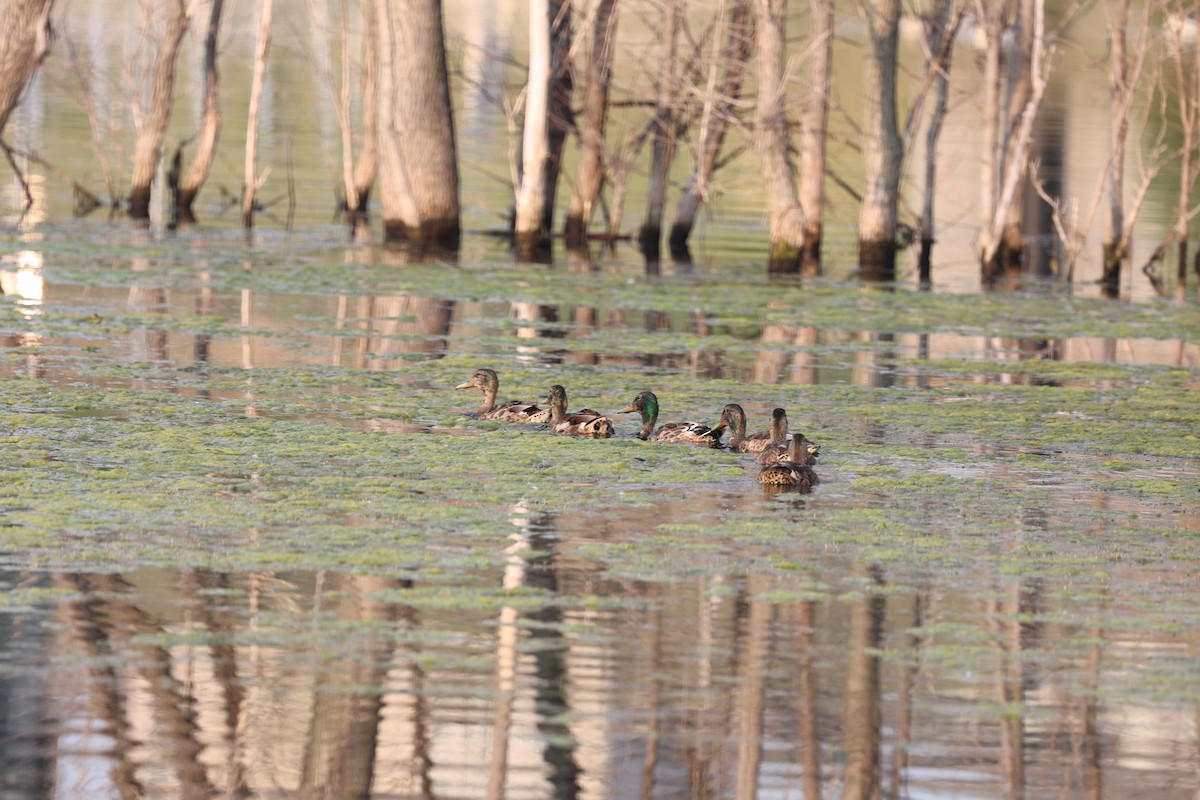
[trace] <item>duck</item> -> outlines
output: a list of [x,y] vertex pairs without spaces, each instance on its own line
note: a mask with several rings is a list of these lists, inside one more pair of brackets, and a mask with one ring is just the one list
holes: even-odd
[[480,389],[484,396],[483,404],[472,414],[478,419],[487,419],[513,422],[536,423],[546,423],[550,417],[550,411],[539,408],[536,404],[530,404],[519,401],[512,401],[496,407],[499,382],[498,376],[494,369],[480,368],[475,371],[470,380],[456,386],[456,390],[475,388]]
[[[785,409],[776,407],[773,411],[769,431],[744,435],[746,424],[744,411],[740,405],[732,403],[727,405],[723,411],[723,416],[734,433],[727,446],[733,451],[749,453],[757,453],[756,459],[761,465],[789,459],[790,444],[793,435],[789,433],[789,425]],[[810,466],[814,464],[820,452],[820,447],[806,439],[807,451],[804,462]]]
[[554,432],[586,436],[594,438],[608,438],[614,435],[615,428],[611,419],[591,409],[586,409],[573,413],[567,414],[568,399],[565,388],[557,384],[550,387],[546,402],[549,407],[550,415],[547,424]]
[[760,484],[767,486],[799,489],[805,493],[820,482],[814,468],[805,462],[808,456],[808,441],[803,434],[796,433],[791,440],[788,459],[765,465],[760,471],[758,478]]
[[642,391],[635,397],[630,406],[616,413],[639,412],[644,423],[636,437],[647,441],[695,444],[718,448],[722,433],[727,424],[723,419],[714,427],[692,422],[667,423],[655,428],[659,412],[658,398],[652,391]]

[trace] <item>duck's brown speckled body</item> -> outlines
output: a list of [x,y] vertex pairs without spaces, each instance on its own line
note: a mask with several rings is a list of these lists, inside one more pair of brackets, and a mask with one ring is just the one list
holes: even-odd
[[814,469],[804,461],[808,456],[808,442],[803,434],[795,434],[791,441],[789,459],[768,464],[761,469],[758,478],[761,485],[774,487],[793,488],[808,491],[820,481]]
[[479,388],[482,392],[484,397],[482,404],[474,413],[475,418],[527,423],[544,423],[549,421],[550,411],[541,409],[535,404],[513,401],[497,406],[496,399],[498,393],[499,381],[497,374],[494,370],[486,368],[476,369],[471,379],[455,387],[457,389]]
[[614,435],[615,430],[612,420],[591,409],[585,409],[572,413],[567,412],[568,403],[566,390],[560,385],[555,385],[550,388],[546,402],[549,407],[550,416],[546,424],[556,432],[598,438],[607,438]]

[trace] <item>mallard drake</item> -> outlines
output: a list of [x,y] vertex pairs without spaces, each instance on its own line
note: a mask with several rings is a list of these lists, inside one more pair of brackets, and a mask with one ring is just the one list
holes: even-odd
[[550,411],[541,409],[535,404],[529,404],[518,401],[512,401],[497,407],[496,402],[499,384],[497,373],[489,368],[476,369],[470,380],[455,387],[457,390],[473,388],[479,388],[484,396],[483,404],[473,413],[477,419],[490,419],[514,422],[548,422]]
[[766,465],[760,471],[758,478],[761,485],[768,486],[796,488],[807,492],[820,481],[814,469],[804,462],[808,456],[808,441],[804,435],[797,433],[792,438],[789,453],[789,459]]
[[568,400],[566,390],[560,385],[555,385],[550,388],[546,401],[550,411],[550,417],[547,423],[552,430],[559,433],[581,435],[596,438],[607,438],[614,435],[614,426],[612,420],[591,409],[586,409],[573,413],[567,414]]
[[619,413],[639,412],[644,423],[637,436],[642,440],[698,444],[712,447],[719,446],[721,435],[727,423],[723,420],[713,427],[692,422],[668,423],[655,428],[659,410],[658,400],[654,392],[644,391],[636,396],[629,407],[622,409]]

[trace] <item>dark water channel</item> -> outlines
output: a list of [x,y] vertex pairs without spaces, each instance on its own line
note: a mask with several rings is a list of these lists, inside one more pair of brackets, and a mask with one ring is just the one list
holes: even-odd
[[[215,242],[158,242],[146,258],[50,251],[37,269],[6,266],[0,374],[6,485],[0,498],[0,788],[4,798],[199,797],[475,798],[1194,797],[1200,789],[1200,518],[1193,404],[1199,337],[1167,307],[1139,308],[1037,293],[961,299],[863,291],[852,284],[769,285],[736,272],[646,273],[618,257],[585,269],[512,267],[498,250],[467,259],[478,267],[390,266],[373,256]],[[809,494],[763,492],[749,461],[735,454],[635,441],[636,420],[618,417],[618,438],[598,443],[464,418],[479,397],[450,388],[486,363],[528,398],[561,380],[585,403],[613,411],[646,386],[660,392],[671,416],[713,417],[727,399],[741,399],[757,426],[781,402],[823,447],[820,485]],[[1044,310],[1072,308],[1067,327]]]

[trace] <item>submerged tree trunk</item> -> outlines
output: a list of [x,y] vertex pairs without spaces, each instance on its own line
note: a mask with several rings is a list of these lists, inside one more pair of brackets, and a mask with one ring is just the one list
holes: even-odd
[[899,0],[869,0],[866,6],[867,28],[870,44],[864,71],[864,112],[863,129],[865,184],[859,222],[859,265],[863,276],[869,279],[889,281],[894,279],[900,170],[903,150],[898,127],[896,97]]
[[137,115],[142,120],[138,127],[133,160],[130,197],[130,214],[134,219],[147,220],[150,216],[151,189],[159,164],[173,103],[176,64],[179,47],[186,30],[188,22],[184,0],[169,0],[165,5],[166,19],[158,44],[152,77],[152,87],[149,107]]
[[[1005,118],[1001,151],[1003,173],[1018,169],[1022,174],[1018,189],[1008,201],[996,258],[997,267],[1004,273],[1019,274],[1023,268],[1024,233],[1025,159],[1019,155],[1019,148],[1027,148],[1029,143],[1017,141],[1022,120],[1033,92],[1033,80],[1031,70],[1033,58],[1035,15],[1039,13],[1034,0],[1016,0],[1017,10],[1013,31],[1013,45],[1006,50],[1007,73],[1007,94],[1004,105]],[[1003,31],[995,43],[1003,50]]]
[[[698,159],[690,179],[681,196],[669,237],[669,245],[673,254],[680,254],[686,251],[688,241],[701,205],[707,200],[709,183],[716,168],[729,126],[734,117],[736,105],[740,98],[742,81],[752,52],[753,31],[749,0],[733,0],[729,16],[729,36],[722,53],[714,55],[710,68],[710,74],[699,132]],[[719,67],[724,71],[724,80],[717,87],[716,76]],[[714,35],[714,50],[721,47],[721,38]]]
[[1119,294],[1121,270],[1128,257],[1124,242],[1124,164],[1128,128],[1127,97],[1131,89],[1128,82],[1127,30],[1130,0],[1115,0],[1109,25],[1110,63],[1110,120],[1109,133],[1110,163],[1107,182],[1108,194],[1108,211],[1102,248],[1103,256],[1101,291],[1107,297],[1114,298]]
[[0,134],[5,128],[9,117],[16,106],[25,87],[48,52],[51,33],[50,16],[54,0],[4,0],[0,5]]
[[571,102],[573,93],[573,77],[570,62],[570,52],[573,25],[570,0],[550,0],[551,26],[551,53],[548,116],[548,151],[544,177],[542,225],[548,235],[553,229],[553,217],[558,183],[562,165],[562,156],[568,132],[573,126]]
[[615,41],[617,2],[613,0],[598,0],[593,17],[590,37],[591,47],[587,50],[584,70],[585,80],[580,114],[576,118],[580,150],[578,171],[573,186],[564,232],[568,244],[579,244],[585,241],[604,182],[605,138]]
[[[1025,73],[1030,77],[1031,87],[1028,98],[1019,111],[1011,115],[1013,127],[1000,161],[1000,173],[996,169],[998,154],[987,146],[996,142],[994,124],[997,120],[994,111],[985,113],[984,128],[985,150],[982,180],[984,196],[984,229],[980,236],[982,277],[985,285],[993,285],[1003,272],[1019,268],[1021,243],[1013,240],[1009,221],[1016,213],[1027,170],[1034,123],[1047,85],[1044,63],[1045,48],[1043,36],[1044,12],[1043,0],[1035,0],[1031,16],[1033,40],[1029,47],[1030,61]],[[988,22],[988,70],[994,62],[998,65],[1000,44],[1000,22]],[[994,88],[989,84],[985,104],[998,95],[998,66]],[[1021,236],[1019,229],[1014,232],[1018,240]]]
[[804,213],[805,225],[800,260],[801,273],[808,275],[819,275],[821,271],[821,247],[823,235],[824,187],[829,98],[829,87],[831,82],[834,29],[834,4],[828,0],[810,0],[811,22],[810,26],[811,52],[808,68],[808,83],[802,98],[801,111],[799,197]]
[[256,172],[258,123],[262,92],[266,74],[266,65],[271,43],[271,30],[273,7],[273,0],[262,0],[255,61],[250,93],[244,163],[244,179],[242,205],[243,225],[248,228],[253,226],[255,198],[260,184]]
[[677,41],[682,18],[681,0],[666,0],[663,14],[662,49],[659,66],[652,145],[652,154],[645,216],[638,237],[643,253],[656,258],[661,248],[662,230],[669,174],[677,146],[677,90],[676,83]]
[[785,66],[786,44],[786,0],[755,0],[758,96],[755,112],[755,137],[764,183],[764,192],[769,218],[769,245],[768,268],[771,272],[798,272],[806,225],[804,212],[799,201],[794,169],[789,157],[790,140],[786,116],[786,83]]
[[549,0],[530,0],[529,51],[528,75],[519,177],[515,189],[514,230],[514,243],[519,253],[528,256],[549,242],[549,233],[543,226],[545,180],[544,173],[549,156],[549,99],[551,76],[551,25]]
[[929,33],[927,42],[934,72],[934,104],[926,133],[925,147],[926,153],[924,183],[924,198],[922,210],[918,263],[919,281],[923,287],[932,283],[932,250],[934,242],[934,203],[936,191],[937,165],[937,148],[946,114],[949,91],[949,74],[953,40],[961,21],[961,12],[955,15],[951,23],[951,12],[955,0],[937,0],[934,9],[933,26]]
[[440,0],[423,0],[407,3],[402,9],[387,0],[374,0],[378,63],[377,140],[379,144],[379,178],[385,242],[408,241],[416,245],[457,249],[461,234],[459,183]]
[[195,220],[193,209],[194,201],[209,175],[219,136],[222,118],[219,100],[219,76],[217,64],[217,45],[224,0],[212,0],[209,22],[206,33],[204,55],[205,90],[201,128],[191,164],[179,183],[175,206],[176,216],[180,222],[192,224]]

